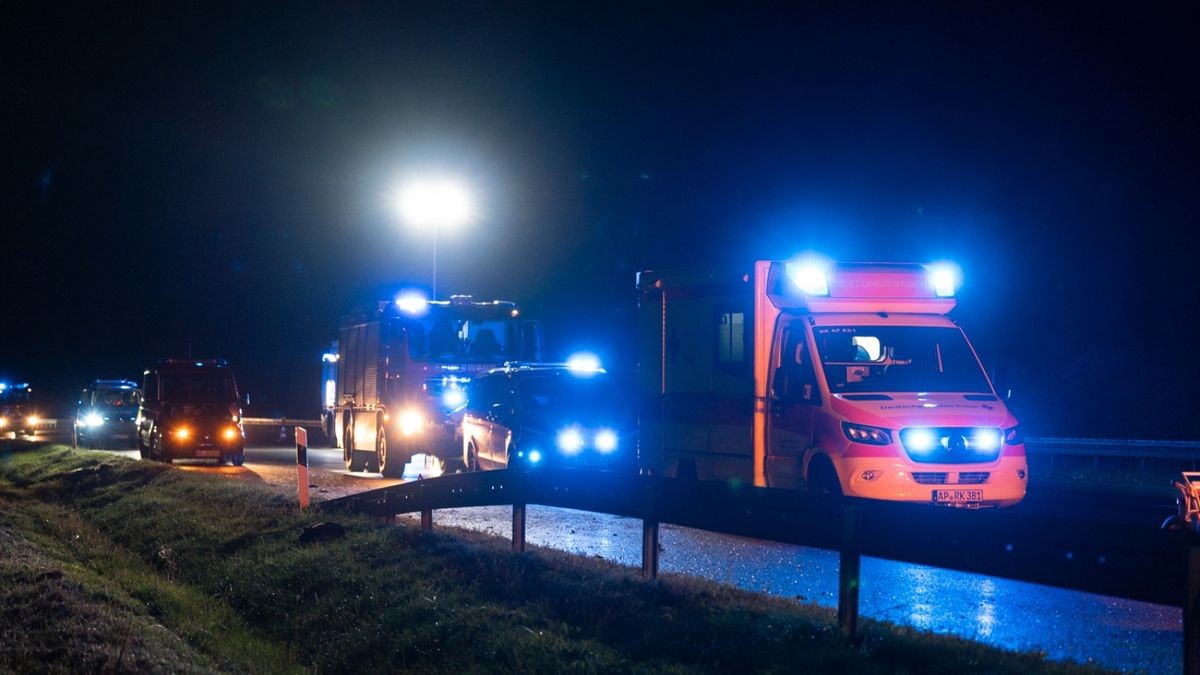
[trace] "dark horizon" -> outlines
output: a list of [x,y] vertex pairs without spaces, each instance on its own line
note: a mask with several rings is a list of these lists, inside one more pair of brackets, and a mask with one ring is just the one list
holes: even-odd
[[545,321],[550,357],[589,347],[625,376],[633,372],[634,274],[641,269],[703,264],[740,265],[814,249],[839,260],[956,261],[965,273],[956,316],[990,369],[1008,370],[1027,435],[1200,438],[1194,394],[1200,359],[1185,347],[1199,328],[1193,230],[1200,219],[1200,64],[1193,42],[1200,12],[1196,7],[1068,6],[743,6],[715,9],[534,6],[517,9],[467,3],[395,8],[364,3],[345,8],[327,6],[98,9],[9,8],[4,33],[6,116],[0,300],[8,312],[0,336],[0,379],[29,380],[44,397],[65,404],[91,378],[134,377],[162,355],[228,357],[257,415],[316,416],[321,358],[344,311],[409,286],[429,286],[431,240],[407,231],[389,210],[388,195],[400,176],[430,169],[464,177],[479,192],[480,223],[438,241],[438,291],[514,300]]

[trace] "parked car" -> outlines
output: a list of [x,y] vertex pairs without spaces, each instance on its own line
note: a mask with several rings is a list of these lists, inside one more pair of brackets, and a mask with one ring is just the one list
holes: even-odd
[[19,438],[23,436],[33,436],[37,427],[42,423],[42,419],[34,406],[31,387],[28,383],[12,384],[5,382],[0,382],[0,434],[12,433],[14,438]]
[[137,410],[141,402],[141,392],[136,383],[129,380],[105,380],[97,379],[82,391],[77,407],[74,424],[76,443],[84,447],[136,448],[136,431],[135,422]]
[[232,370],[225,360],[163,359],[153,368],[145,372],[142,401],[136,419],[138,447],[142,457],[170,463],[176,459],[213,459],[220,463],[227,461],[236,466],[243,465],[245,436],[242,425],[241,402]]
[[468,388],[467,404],[462,423],[463,461],[468,470],[549,465],[637,471],[635,420],[609,374],[598,366],[570,364],[516,364],[493,370],[471,382]]

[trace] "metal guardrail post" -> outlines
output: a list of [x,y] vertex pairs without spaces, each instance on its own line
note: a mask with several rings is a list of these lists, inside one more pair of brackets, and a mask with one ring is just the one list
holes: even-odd
[[654,580],[658,578],[659,558],[659,522],[649,519],[643,519],[642,574],[643,578]]
[[838,624],[843,635],[854,638],[857,629],[860,576],[860,557],[857,539],[857,523],[858,517],[857,508],[847,505],[843,510],[843,528],[839,564],[839,581]]
[[512,551],[519,553],[524,553],[526,549],[526,505],[514,503],[513,508],[512,541]]
[[1184,670],[1185,675],[1200,675],[1200,545],[1192,545],[1187,548],[1187,585],[1183,616]]
[[423,531],[431,531],[433,526],[433,513],[432,509],[423,509],[420,513],[420,529]]

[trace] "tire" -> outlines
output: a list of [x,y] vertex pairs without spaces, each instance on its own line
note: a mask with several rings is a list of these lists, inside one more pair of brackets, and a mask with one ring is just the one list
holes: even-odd
[[823,456],[818,456],[813,459],[809,471],[809,475],[806,481],[806,490],[813,493],[830,495],[836,497],[844,496],[836,471],[830,461]]
[[360,456],[364,453],[360,453],[355,450],[354,433],[354,424],[353,419],[348,416],[343,431],[343,457],[346,469],[349,472],[364,471],[366,462]]
[[236,467],[240,467],[244,465],[245,458],[244,453],[244,449],[240,449],[237,453],[230,455],[229,459],[231,464]]
[[135,443],[139,452],[140,458],[144,460],[150,458],[150,453],[149,448],[142,443],[140,439],[140,435],[135,437]]
[[464,472],[474,472],[480,470],[478,453],[475,445],[473,441],[468,441],[466,452],[464,459]]
[[375,461],[379,472],[384,476],[390,478],[402,478],[404,469],[409,460],[406,454],[393,448],[388,444],[386,427],[381,417],[377,427]]

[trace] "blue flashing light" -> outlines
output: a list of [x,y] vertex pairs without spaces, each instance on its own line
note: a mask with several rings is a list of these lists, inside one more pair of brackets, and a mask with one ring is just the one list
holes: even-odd
[[444,406],[452,410],[460,407],[466,403],[466,394],[462,389],[454,388],[447,388],[442,395],[442,402]]
[[540,451],[536,450],[531,450],[528,455],[528,459],[531,464],[537,464],[542,460],[542,455]]
[[415,316],[425,314],[428,310],[429,302],[427,298],[418,292],[412,291],[407,291],[399,294],[396,298],[395,302],[398,309],[407,314]]
[[955,296],[956,290],[960,277],[960,273],[956,265],[949,263],[936,263],[928,266],[930,283],[937,298],[951,298]]
[[557,437],[557,445],[560,450],[567,454],[575,454],[582,450],[584,443],[584,437],[580,430],[572,427],[560,431]]
[[583,352],[575,354],[568,358],[567,363],[568,370],[579,375],[590,375],[603,371],[600,360],[595,354]]
[[917,428],[907,431],[904,437],[904,444],[907,449],[913,452],[921,452],[921,453],[933,451],[937,447],[939,440],[938,436],[930,429]]
[[618,436],[612,429],[602,429],[595,435],[594,444],[596,449],[602,453],[610,453],[616,450],[618,445]]
[[987,428],[982,428],[976,430],[971,439],[970,445],[973,450],[984,452],[990,452],[994,451],[1000,446],[1001,440],[1000,430]]
[[826,296],[830,295],[829,284],[829,265],[822,261],[811,258],[806,258],[795,262],[788,262],[785,268],[788,276],[796,287],[804,294],[815,296]]

